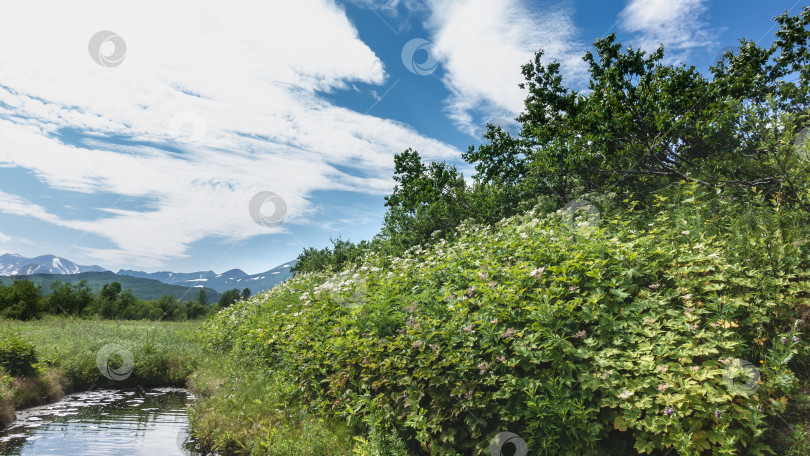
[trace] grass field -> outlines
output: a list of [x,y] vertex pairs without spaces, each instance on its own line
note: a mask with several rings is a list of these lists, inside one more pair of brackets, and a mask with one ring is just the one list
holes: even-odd
[[[0,319],[0,353],[9,353],[12,340],[19,345],[33,347],[36,358],[25,375],[13,375],[0,369],[0,424],[11,419],[15,409],[56,400],[66,392],[102,388],[173,386],[186,386],[192,374],[202,366],[218,364],[191,339],[200,323],[186,322],[145,322],[95,321],[52,317],[43,320],[24,322]],[[196,380],[198,385],[206,385],[210,383],[198,373]],[[202,368],[199,372],[213,372]]]
[[198,322],[145,322],[85,320],[53,317],[33,321],[0,320],[0,362],[4,352],[23,352],[26,347],[33,347],[36,359],[29,373],[12,375],[0,368],[0,428],[12,419],[15,411],[25,407],[55,401],[68,392],[102,388],[173,386],[187,387],[200,398],[192,412],[195,435],[209,448],[216,448],[226,454],[258,452],[262,454],[309,454],[338,455],[351,454],[356,442],[346,426],[307,414],[303,408],[290,402],[296,385],[284,384],[263,368],[205,350],[196,342],[202,325]]

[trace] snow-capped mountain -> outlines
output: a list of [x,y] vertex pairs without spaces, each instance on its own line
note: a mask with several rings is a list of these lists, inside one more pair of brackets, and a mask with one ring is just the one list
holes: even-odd
[[52,255],[44,255],[33,258],[28,258],[15,254],[5,254],[0,256],[0,276],[32,275],[33,274],[76,274],[84,272],[106,272],[106,269],[96,265],[88,266],[78,265],[68,260]]
[[147,273],[142,271],[128,270],[122,269],[117,272],[118,275],[123,275],[140,278],[154,279],[167,284],[177,284],[188,281],[198,281],[215,277],[218,275],[213,271],[205,271],[190,273],[176,273],[169,271],[161,271],[153,273]]
[[291,276],[290,269],[296,262],[292,261],[258,274],[250,275],[239,269],[234,269],[218,274],[212,271],[202,271],[191,273],[177,273],[165,271],[150,273],[139,271],[119,270],[117,275],[122,275],[153,279],[169,284],[193,287],[207,287],[222,292],[235,288],[241,290],[248,287],[253,294],[268,290]]
[[[268,290],[291,276],[290,269],[296,262],[292,261],[258,274],[250,275],[239,269],[234,269],[218,274],[213,271],[202,271],[190,273],[178,273],[167,271],[149,273],[138,271],[121,269],[117,272],[117,276],[126,276],[147,279],[153,279],[166,284],[198,288],[209,288],[221,293],[234,288],[241,290],[248,287],[253,294]],[[52,255],[44,255],[33,258],[28,258],[15,254],[0,255],[0,276],[24,276],[38,274],[72,275],[87,272],[109,272],[108,270],[97,265],[89,266],[78,265],[68,260]]]

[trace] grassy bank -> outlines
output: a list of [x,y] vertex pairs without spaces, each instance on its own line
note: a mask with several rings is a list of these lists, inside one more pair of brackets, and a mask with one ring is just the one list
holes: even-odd
[[372,254],[358,267],[335,273],[302,274],[269,292],[222,311],[199,332],[209,348],[227,355],[242,368],[209,398],[199,404],[192,419],[196,435],[211,448],[241,454],[488,454],[491,440],[504,430],[520,435],[534,454],[767,454],[770,450],[799,455],[806,447],[808,352],[804,334],[808,307],[808,217],[754,194],[740,199],[683,185],[640,210],[633,200],[600,200],[601,221],[573,220],[565,214],[532,212],[489,226],[461,226],[457,240],[414,249],[399,259]]
[[96,388],[114,388],[168,386],[187,386],[187,381],[193,377],[201,389],[213,389],[218,382],[211,366],[216,364],[192,338],[194,329],[200,324],[192,322],[135,322],[95,321],[53,317],[40,320],[23,322],[12,320],[0,320],[0,357],[5,352],[6,368],[0,368],[0,425],[10,420],[16,409],[57,400],[65,393]]

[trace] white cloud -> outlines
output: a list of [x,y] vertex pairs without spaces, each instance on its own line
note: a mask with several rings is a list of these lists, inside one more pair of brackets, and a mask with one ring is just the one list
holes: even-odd
[[479,134],[483,118],[498,116],[513,118],[522,111],[526,93],[517,86],[524,81],[521,71],[523,65],[533,60],[536,51],[544,50],[544,62],[559,61],[565,82],[570,86],[580,81],[587,69],[581,58],[586,48],[577,41],[577,31],[570,13],[561,6],[529,7],[529,3],[519,0],[504,0],[495,2],[488,0],[430,0],[431,15],[426,25],[432,34],[433,50],[445,71],[444,82],[453,94],[448,101],[448,114],[468,133],[475,135]]
[[2,233],[0,233],[0,242],[9,242],[13,239],[11,237]]
[[[16,2],[4,12],[15,19],[0,27],[0,167],[24,167],[52,188],[87,193],[107,193],[150,200],[149,210],[124,210],[118,206],[101,208],[107,215],[98,220],[72,220],[56,216],[46,207],[30,203],[32,198],[3,192],[12,190],[0,184],[0,212],[30,216],[51,224],[99,235],[113,242],[115,249],[85,248],[89,256],[109,266],[158,267],[169,259],[183,257],[192,243],[214,236],[234,241],[269,232],[249,219],[248,203],[256,191],[268,190],[281,194],[288,206],[288,224],[307,223],[314,209],[308,195],[317,190],[345,190],[376,194],[390,193],[393,154],[412,146],[431,159],[457,158],[459,150],[420,135],[405,124],[361,114],[329,104],[318,94],[350,87],[353,82],[384,85],[386,76],[382,63],[363,42],[341,9],[328,0],[301,0],[294,2],[172,2],[144,1],[122,12],[121,5],[103,1],[68,4],[64,2]],[[111,30],[126,40],[127,54],[120,66],[108,69],[95,63],[88,52],[89,38],[99,30]],[[57,138],[67,130],[94,135],[79,145],[66,144]],[[109,138],[125,138],[135,142],[125,146]],[[178,113],[195,122],[177,124]],[[188,128],[200,127],[187,144]]]
[[708,9],[707,0],[631,0],[619,15],[620,25],[623,30],[638,34],[638,46],[648,51],[654,51],[661,44],[665,45],[666,58],[667,62],[674,62],[685,57],[690,49],[700,47],[710,47],[714,45],[713,37],[701,17]]

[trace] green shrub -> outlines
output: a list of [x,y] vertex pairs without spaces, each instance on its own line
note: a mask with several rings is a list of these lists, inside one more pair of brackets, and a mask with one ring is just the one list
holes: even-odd
[[640,212],[631,197],[624,200],[624,208],[602,214],[600,226],[567,222],[562,215],[529,213],[488,227],[461,225],[455,242],[440,241],[428,248],[415,247],[400,258],[369,256],[361,266],[335,274],[301,274],[270,291],[222,311],[200,333],[210,347],[265,365],[275,375],[298,388],[311,409],[345,419],[354,429],[368,436],[360,442],[395,452],[400,441],[411,454],[487,454],[491,438],[506,430],[525,438],[533,454],[593,454],[662,453],[674,449],[681,454],[760,454],[768,449],[762,433],[778,419],[808,361],[799,318],[808,311],[808,218],[755,194],[740,199],[682,184]]
[[35,365],[38,361],[32,342],[23,340],[18,334],[10,333],[0,337],[0,365],[9,375],[16,376],[29,375],[35,373]]

